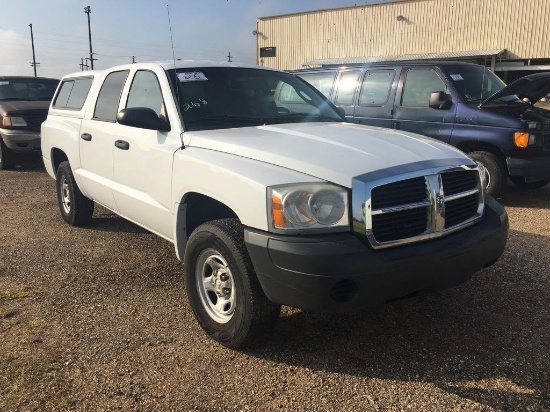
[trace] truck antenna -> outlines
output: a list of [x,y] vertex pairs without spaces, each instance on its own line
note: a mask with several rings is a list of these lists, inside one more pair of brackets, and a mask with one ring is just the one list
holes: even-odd
[[[167,3],[167,11],[169,27],[171,43],[171,47],[172,51],[174,68],[174,76],[176,84],[176,99],[178,107],[176,108],[180,111],[180,93],[179,82],[177,77],[176,68],[176,62],[173,39],[171,22],[170,15],[169,5]],[[182,148],[184,148],[183,133],[184,132],[180,133],[180,137]],[[180,118],[183,123],[183,118],[180,113]]]
[[175,55],[173,38],[172,31],[169,6],[167,3],[166,8],[167,6],[167,11],[169,27],[171,43],[172,54],[173,56],[174,70],[175,68],[176,62]]

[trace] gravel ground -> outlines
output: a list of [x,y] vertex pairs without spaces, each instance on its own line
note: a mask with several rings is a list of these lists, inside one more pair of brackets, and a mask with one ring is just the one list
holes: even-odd
[[510,186],[500,200],[507,208],[512,223],[507,251],[497,264],[478,273],[470,282],[446,291],[393,303],[362,315],[342,316],[311,314],[285,307],[273,339],[265,347],[240,352],[224,348],[207,338],[195,321],[185,295],[182,265],[176,258],[171,244],[99,207],[95,210],[93,226],[75,229],[62,222],[56,203],[54,182],[37,164],[0,174],[0,411],[46,410],[227,411],[238,410],[291,411],[490,410],[550,411],[550,186],[537,191],[524,191]]

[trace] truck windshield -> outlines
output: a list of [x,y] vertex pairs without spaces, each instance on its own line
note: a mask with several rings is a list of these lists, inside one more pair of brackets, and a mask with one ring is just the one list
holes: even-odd
[[177,86],[178,100],[185,125],[187,130],[201,130],[252,126],[298,122],[306,122],[333,121],[340,122],[344,120],[327,99],[309,84],[295,76],[287,73],[263,69],[220,67],[200,67],[169,70],[169,74]]
[[48,101],[52,99],[59,81],[54,79],[46,79],[8,78],[0,79],[0,101],[15,100],[25,100],[36,101],[41,100]]
[[[507,85],[501,80],[490,70],[481,66],[469,65],[444,65],[442,68],[447,74],[453,83],[456,89],[467,102],[478,103],[486,99],[504,88]],[[512,95],[506,99],[515,100],[519,100],[516,95]]]

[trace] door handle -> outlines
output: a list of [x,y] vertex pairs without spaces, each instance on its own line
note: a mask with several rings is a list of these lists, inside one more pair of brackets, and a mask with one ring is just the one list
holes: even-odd
[[81,135],[81,139],[85,140],[86,141],[91,141],[92,139],[92,135],[88,133],[84,133],[82,134]]
[[123,140],[116,140],[115,143],[114,143],[117,148],[124,150],[128,150],[130,146],[128,142]]

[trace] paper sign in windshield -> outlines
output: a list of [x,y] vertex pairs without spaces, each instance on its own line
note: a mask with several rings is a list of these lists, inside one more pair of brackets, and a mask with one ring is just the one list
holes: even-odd
[[465,79],[459,74],[450,74],[450,76],[453,80],[457,81],[461,81]]
[[204,73],[195,71],[193,72],[183,72],[177,73],[177,76],[180,82],[187,82],[202,81],[206,81],[208,80]]
[[0,85],[7,85],[11,82],[8,81],[0,81]]

